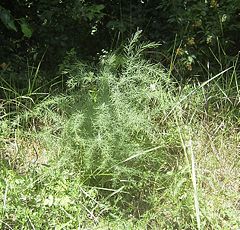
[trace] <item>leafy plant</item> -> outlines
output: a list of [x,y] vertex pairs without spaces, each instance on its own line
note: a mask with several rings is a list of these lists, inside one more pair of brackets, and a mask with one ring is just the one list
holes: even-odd
[[[1,228],[50,228],[62,229],[66,228],[117,229],[121,228],[138,229],[202,229],[227,229],[239,226],[239,212],[236,202],[239,198],[237,174],[239,170],[239,159],[238,152],[239,136],[236,129],[238,123],[234,116],[222,116],[224,110],[214,111],[205,109],[206,98],[210,107],[216,104],[210,99],[217,96],[217,100],[224,101],[224,108],[228,105],[231,93],[226,85],[219,91],[218,80],[225,74],[233,74],[230,82],[234,82],[236,72],[234,68],[224,70],[205,81],[194,86],[189,84],[179,86],[170,78],[171,74],[160,65],[143,58],[145,53],[158,44],[139,43],[140,34],[139,30],[131,39],[120,56],[117,52],[104,55],[97,66],[88,66],[79,61],[74,51],[70,52],[60,67],[61,73],[68,76],[66,94],[51,96],[35,106],[31,111],[17,114],[16,119],[6,120],[0,123],[0,153],[1,161],[0,185],[3,199],[0,206]],[[209,87],[206,93],[205,85]]]
[[15,31],[16,32],[17,30],[14,19],[9,10],[7,10],[1,6],[0,7],[0,18],[2,22],[7,28]]

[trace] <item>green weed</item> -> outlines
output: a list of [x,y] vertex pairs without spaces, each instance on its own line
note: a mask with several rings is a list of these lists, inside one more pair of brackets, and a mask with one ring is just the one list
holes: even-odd
[[[187,85],[180,87],[170,78],[170,74],[159,65],[145,60],[141,56],[145,49],[153,48],[156,44],[138,44],[140,34],[136,33],[126,48],[124,54],[110,54],[102,58],[98,67],[93,69],[76,60],[61,67],[62,73],[68,76],[66,95],[52,96],[38,104],[30,111],[19,113],[14,122],[5,119],[1,124],[0,144],[1,158],[1,169],[0,184],[2,195],[0,210],[1,219],[0,224],[2,229],[233,229],[239,227],[239,180],[238,176],[239,166],[239,135],[236,116],[224,115],[225,108],[231,113],[232,108],[227,106],[232,103],[236,106],[239,89],[234,100],[230,102],[233,94],[228,84],[219,86],[218,81],[224,74],[230,74],[237,89],[235,68],[224,70],[203,83],[195,86]],[[221,105],[215,111],[216,103]],[[206,94],[205,85],[209,89]],[[206,111],[206,98],[208,107]]]

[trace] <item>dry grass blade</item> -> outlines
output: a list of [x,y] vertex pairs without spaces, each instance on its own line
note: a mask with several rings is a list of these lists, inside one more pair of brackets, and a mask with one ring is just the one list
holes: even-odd
[[155,151],[161,148],[163,148],[163,146],[158,146],[153,148],[152,148],[138,153],[133,155],[121,162],[119,163],[124,163],[129,161],[133,159],[141,156],[147,153]]
[[198,199],[197,182],[195,163],[195,159],[193,150],[192,145],[192,140],[189,141],[188,149],[189,153],[191,156],[191,166],[192,170],[191,171],[192,181],[194,192],[194,203],[196,215],[196,218],[198,230],[202,229],[201,228],[200,211],[199,203]]

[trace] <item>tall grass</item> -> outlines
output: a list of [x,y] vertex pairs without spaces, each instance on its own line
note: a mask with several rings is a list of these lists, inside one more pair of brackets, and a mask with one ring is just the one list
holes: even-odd
[[28,62],[26,67],[22,69],[21,73],[14,72],[13,67],[9,64],[5,69],[1,70],[0,75],[1,80],[0,83],[0,101],[1,105],[0,109],[0,119],[3,119],[5,117],[9,117],[9,118],[13,115],[18,115],[22,111],[29,110],[33,107],[35,103],[37,103],[48,94],[43,92],[44,86],[39,82],[43,81],[40,72],[40,68],[44,54],[35,68],[34,63],[32,65]]
[[[238,178],[239,164],[239,133],[236,127],[238,122],[233,106],[228,108],[230,97],[239,98],[239,92],[228,91],[226,86],[218,84],[218,80],[227,74],[237,80],[235,68],[224,70],[204,83],[194,86],[190,85],[180,86],[170,78],[170,74],[159,65],[143,59],[142,55],[146,49],[153,48],[158,44],[142,44],[138,42],[140,33],[136,33],[125,48],[124,54],[111,53],[101,59],[98,67],[92,68],[78,61],[65,63],[61,68],[63,73],[69,76],[67,94],[47,98],[30,111],[19,114],[14,124],[5,119],[0,124],[1,177],[0,184],[2,195],[0,211],[2,229],[152,229],[233,229],[239,227],[239,182]],[[222,115],[227,107],[229,112],[226,116]],[[204,90],[206,85],[210,86],[208,93]],[[208,103],[208,110],[206,110],[206,96]]]

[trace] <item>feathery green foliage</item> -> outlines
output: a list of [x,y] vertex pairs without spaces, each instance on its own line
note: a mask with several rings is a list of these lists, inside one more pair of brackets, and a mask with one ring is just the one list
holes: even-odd
[[[121,56],[115,53],[102,57],[98,68],[92,68],[77,61],[61,67],[61,71],[69,77],[67,83],[67,94],[47,98],[31,110],[21,113],[13,120],[2,120],[0,127],[0,146],[1,168],[0,185],[2,198],[0,208],[1,229],[168,229],[233,229],[239,227],[239,213],[238,172],[240,167],[238,151],[239,133],[236,128],[239,120],[234,112],[227,118],[223,115],[226,107],[229,112],[234,111],[227,104],[239,103],[239,91],[235,92],[235,101],[230,103],[232,96],[230,88],[219,88],[218,81],[225,73],[234,79],[235,73],[234,68],[224,71],[205,82],[194,87],[187,85],[181,88],[169,76],[168,72],[159,64],[154,64],[142,58],[143,50],[155,47],[158,44],[138,44],[140,33],[136,33]],[[220,98],[223,106],[218,106]]]

